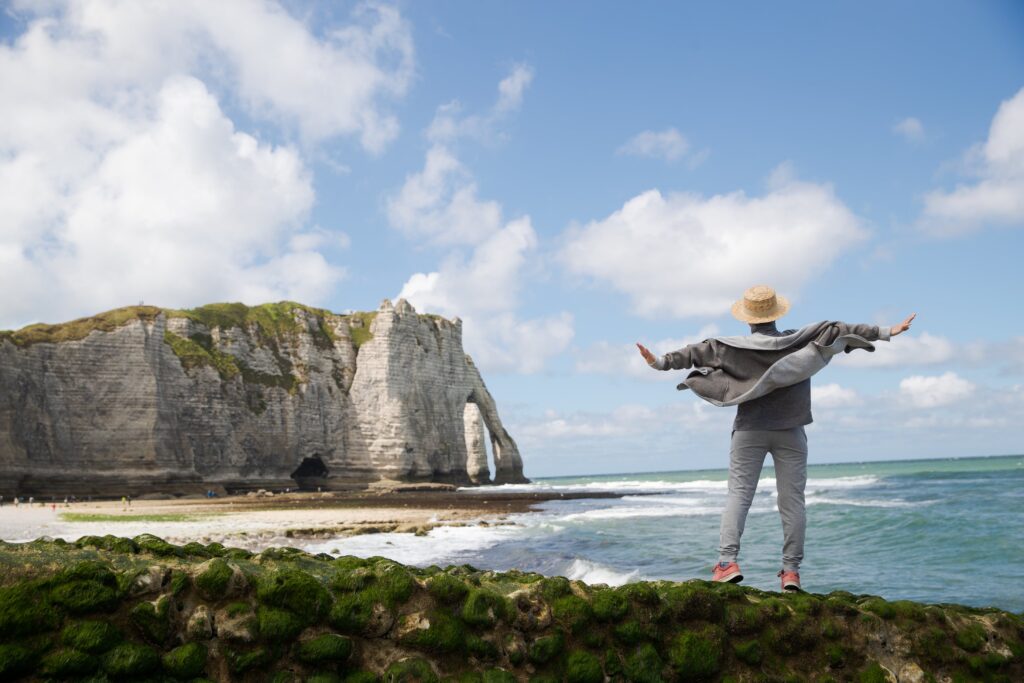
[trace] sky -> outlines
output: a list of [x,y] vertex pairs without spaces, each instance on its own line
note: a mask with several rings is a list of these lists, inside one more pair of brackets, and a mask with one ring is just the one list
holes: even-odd
[[337,311],[374,310],[384,298],[407,298],[419,311],[463,318],[465,340],[522,452],[528,477],[726,467],[732,408],[716,408],[675,387],[684,373],[651,371],[632,346],[639,340],[661,353],[713,336],[745,333],[729,307],[752,284],[769,284],[793,302],[782,328],[826,320],[892,325],[917,312],[913,328],[876,351],[840,357],[814,378],[811,463],[1024,453],[1024,335],[1018,314],[1024,290],[1024,6],[1017,2],[691,3],[401,2],[397,4],[293,1],[17,0],[3,3],[0,22],[0,329],[71,319],[138,302],[179,308],[219,301],[299,301]]

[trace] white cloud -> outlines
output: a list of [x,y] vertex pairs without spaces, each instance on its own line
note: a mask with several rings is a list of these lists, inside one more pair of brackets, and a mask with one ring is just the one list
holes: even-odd
[[617,150],[617,154],[660,158],[670,161],[675,161],[684,156],[689,150],[690,146],[688,141],[674,126],[662,131],[646,130],[636,135],[625,143]]
[[977,179],[973,182],[959,185],[952,191],[936,190],[925,195],[923,213],[920,220],[921,227],[934,234],[947,235],[968,233],[988,225],[1024,225],[1024,89],[1020,89],[1011,99],[1002,102],[991,124],[987,141],[971,149],[967,155],[968,164],[973,167]]
[[470,249],[449,251],[436,271],[412,274],[398,294],[418,309],[463,319],[464,344],[479,366],[490,371],[538,372],[547,359],[566,350],[574,335],[573,317],[565,311],[551,316],[522,320],[517,313],[524,276],[539,243],[528,215],[505,221],[499,201],[479,199],[474,176],[461,164],[451,147],[461,137],[473,137],[494,125],[500,115],[519,105],[533,72],[519,65],[499,85],[499,100],[486,117],[455,118],[456,105],[442,106],[427,132],[433,143],[427,153],[422,170],[409,175],[399,192],[387,200],[388,221],[408,236],[443,246],[464,246]]
[[324,299],[344,273],[327,262],[319,249],[345,242],[344,235],[304,225],[315,196],[302,151],[242,132],[221,106],[220,98],[243,110],[254,121],[282,126],[309,142],[356,135],[367,150],[377,151],[397,133],[396,120],[380,108],[381,99],[403,93],[412,74],[412,44],[408,28],[396,10],[380,6],[357,8],[352,23],[317,35],[275,3],[181,1],[173,3],[84,0],[80,2],[16,3],[14,10],[27,19],[25,32],[0,47],[0,278],[0,328],[41,319],[58,320],[140,300],[180,307],[224,299],[252,302],[289,297],[314,302]]
[[886,368],[908,366],[933,365],[952,360],[956,350],[955,345],[944,337],[932,335],[926,331],[918,335],[906,333],[894,338],[888,342],[875,342],[876,351],[872,353],[857,352],[848,354],[842,354],[833,361],[836,365],[863,368]]
[[812,405],[825,408],[842,408],[861,405],[862,401],[861,397],[855,390],[841,386],[835,383],[820,385],[812,385]]
[[925,130],[921,121],[914,117],[908,117],[898,122],[893,126],[892,131],[910,142],[922,142],[925,138]]
[[[669,374],[652,369],[643,359],[634,343],[618,345],[602,341],[582,350],[576,351],[575,371],[586,374],[604,374],[620,377],[625,376],[654,381],[665,381]],[[657,355],[663,354],[709,338],[719,334],[718,325],[711,324],[703,327],[694,335],[681,338],[664,339],[645,345]]]
[[930,408],[948,405],[962,400],[972,395],[976,388],[974,384],[951,371],[937,376],[913,376],[903,379],[899,384],[901,396],[910,401],[913,406],[920,408]]
[[520,64],[514,66],[509,74],[499,82],[497,99],[486,113],[462,116],[462,105],[456,100],[440,106],[426,132],[426,138],[435,144],[449,145],[463,138],[468,138],[487,143],[502,136],[498,133],[500,123],[510,114],[520,108],[525,91],[533,81],[533,70],[529,65]]
[[719,315],[727,311],[746,288],[758,282],[772,283],[780,293],[793,298],[804,284],[825,270],[843,251],[867,236],[858,219],[835,195],[830,186],[795,180],[785,165],[773,172],[768,193],[760,197],[749,197],[742,192],[707,197],[689,193],[662,194],[656,190],[647,191],[627,201],[622,208],[605,218],[571,230],[561,257],[571,272],[599,280],[631,296],[636,312],[648,316],[663,314],[678,316]]

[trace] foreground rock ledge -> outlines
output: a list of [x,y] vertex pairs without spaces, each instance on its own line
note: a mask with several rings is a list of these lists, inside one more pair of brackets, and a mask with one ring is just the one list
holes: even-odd
[[463,566],[413,568],[382,558],[314,556],[292,548],[270,549],[258,554],[217,544],[174,546],[148,534],[134,538],[86,537],[73,544],[42,539],[24,544],[0,544],[0,680],[431,681],[918,681],[1024,681],[1024,618],[1004,611],[886,600],[846,593],[785,595],[705,582],[641,582],[615,588],[515,571],[499,573]]

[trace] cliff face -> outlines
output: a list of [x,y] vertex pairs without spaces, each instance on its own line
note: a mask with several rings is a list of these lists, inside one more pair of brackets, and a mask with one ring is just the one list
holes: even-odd
[[266,486],[331,486],[382,479],[476,483],[490,482],[483,430],[490,434],[495,463],[494,483],[524,481],[521,458],[477,369],[461,348],[461,321],[419,314],[401,299],[395,306],[386,300],[376,313],[340,315],[287,302],[250,308],[239,304],[218,304],[187,311],[136,306],[57,326],[35,325],[16,332],[0,332],[0,493],[121,495],[156,490],[202,490],[219,484],[232,489]]

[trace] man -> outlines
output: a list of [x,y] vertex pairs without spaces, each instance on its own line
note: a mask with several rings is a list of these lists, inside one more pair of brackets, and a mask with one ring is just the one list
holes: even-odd
[[834,355],[860,348],[874,352],[873,341],[889,339],[908,330],[916,314],[910,315],[903,323],[890,327],[834,322],[820,322],[795,330],[779,331],[774,322],[789,310],[789,302],[768,286],[754,286],[732,308],[733,317],[750,324],[750,336],[712,338],[657,357],[638,342],[639,351],[652,368],[663,370],[694,368],[678,389],[691,389],[702,398],[718,406],[738,406],[731,439],[727,504],[721,520],[719,558],[711,579],[721,582],[738,582],[743,579],[737,560],[746,517],[753,499],[766,453],[772,453],[778,492],[778,506],[784,530],[782,569],[778,574],[783,590],[800,590],[799,567],[804,555],[807,442],[804,426],[811,423],[810,377],[827,364]]

